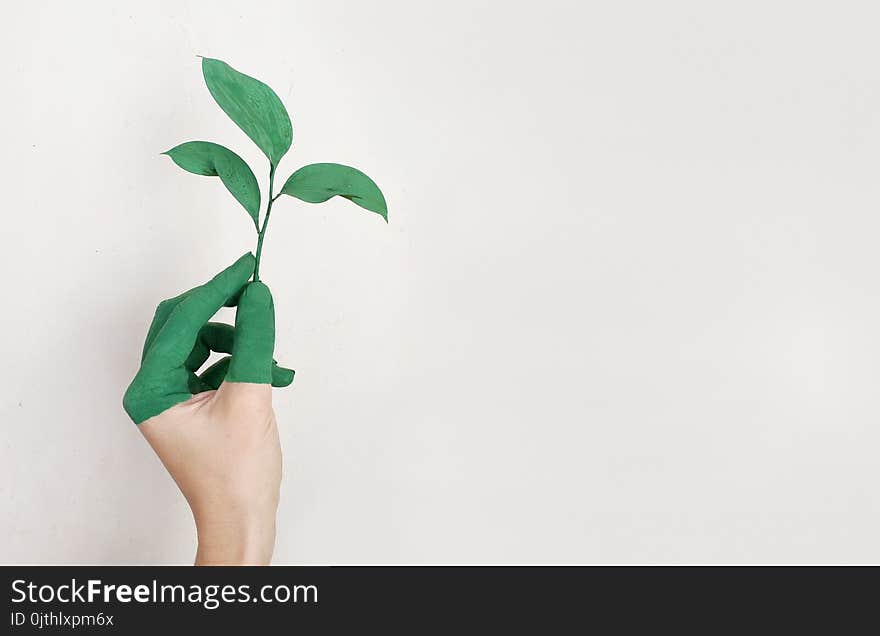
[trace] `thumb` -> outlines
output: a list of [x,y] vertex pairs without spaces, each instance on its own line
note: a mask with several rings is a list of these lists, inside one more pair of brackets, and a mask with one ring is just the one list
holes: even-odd
[[238,303],[235,325],[235,335],[229,368],[225,378],[225,382],[236,382],[266,384],[271,384],[275,333],[274,318],[274,303],[268,287],[259,281],[247,285],[242,293]]

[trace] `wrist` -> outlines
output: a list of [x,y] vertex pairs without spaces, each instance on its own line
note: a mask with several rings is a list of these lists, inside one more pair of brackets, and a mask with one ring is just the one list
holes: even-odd
[[275,534],[275,515],[243,516],[234,516],[218,518],[196,518],[198,544],[195,565],[269,565],[274,548]]

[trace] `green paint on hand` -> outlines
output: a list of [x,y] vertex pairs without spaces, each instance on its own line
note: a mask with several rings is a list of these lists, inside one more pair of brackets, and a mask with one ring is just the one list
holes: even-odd
[[[254,255],[247,253],[207,283],[161,303],[157,309],[145,342],[140,369],[126,391],[123,401],[124,408],[136,425],[190,398],[193,394],[218,388],[222,381],[268,384],[280,387],[289,385],[293,381],[294,371],[277,366],[273,359],[274,341],[274,305],[268,287],[261,283],[249,283],[255,263]],[[237,302],[236,326],[208,322],[219,309],[230,302]],[[210,351],[232,354],[205,370],[200,376],[196,373],[210,355]]]

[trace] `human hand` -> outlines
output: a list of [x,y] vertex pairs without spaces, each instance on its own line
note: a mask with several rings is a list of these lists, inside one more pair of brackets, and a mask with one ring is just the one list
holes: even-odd
[[[140,368],[125,394],[122,405],[160,458],[191,507],[198,534],[197,564],[268,564],[274,547],[275,523],[281,476],[281,452],[270,386],[289,386],[295,373],[276,365],[272,357],[274,346],[274,309],[271,293],[263,283],[247,283],[254,269],[254,257],[248,253],[207,283],[160,304],[147,334]],[[237,305],[235,327],[208,321],[223,305]],[[231,354],[196,376],[212,350]]]

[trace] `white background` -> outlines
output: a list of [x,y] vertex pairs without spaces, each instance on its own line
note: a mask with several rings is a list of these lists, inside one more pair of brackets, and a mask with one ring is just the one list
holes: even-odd
[[305,162],[332,161],[358,166],[380,183],[388,199],[391,224],[340,199],[319,206],[279,199],[268,236],[263,271],[277,299],[277,358],[298,370],[293,388],[274,392],[286,462],[275,559],[278,563],[843,562],[880,560],[878,489],[880,350],[880,41],[872,2],[295,2],[20,2],[4,9],[1,37],[0,166],[3,212],[0,420],[2,427],[0,562],[186,563],[194,556],[194,530],[185,501],[120,406],[156,303],[212,276],[255,244],[249,219],[217,180],[188,175],[158,153],[188,139],[225,143],[249,161],[265,186],[265,159],[213,102],[202,80],[197,54],[220,58],[272,85],[290,110],[295,144],[279,168],[280,179]]

